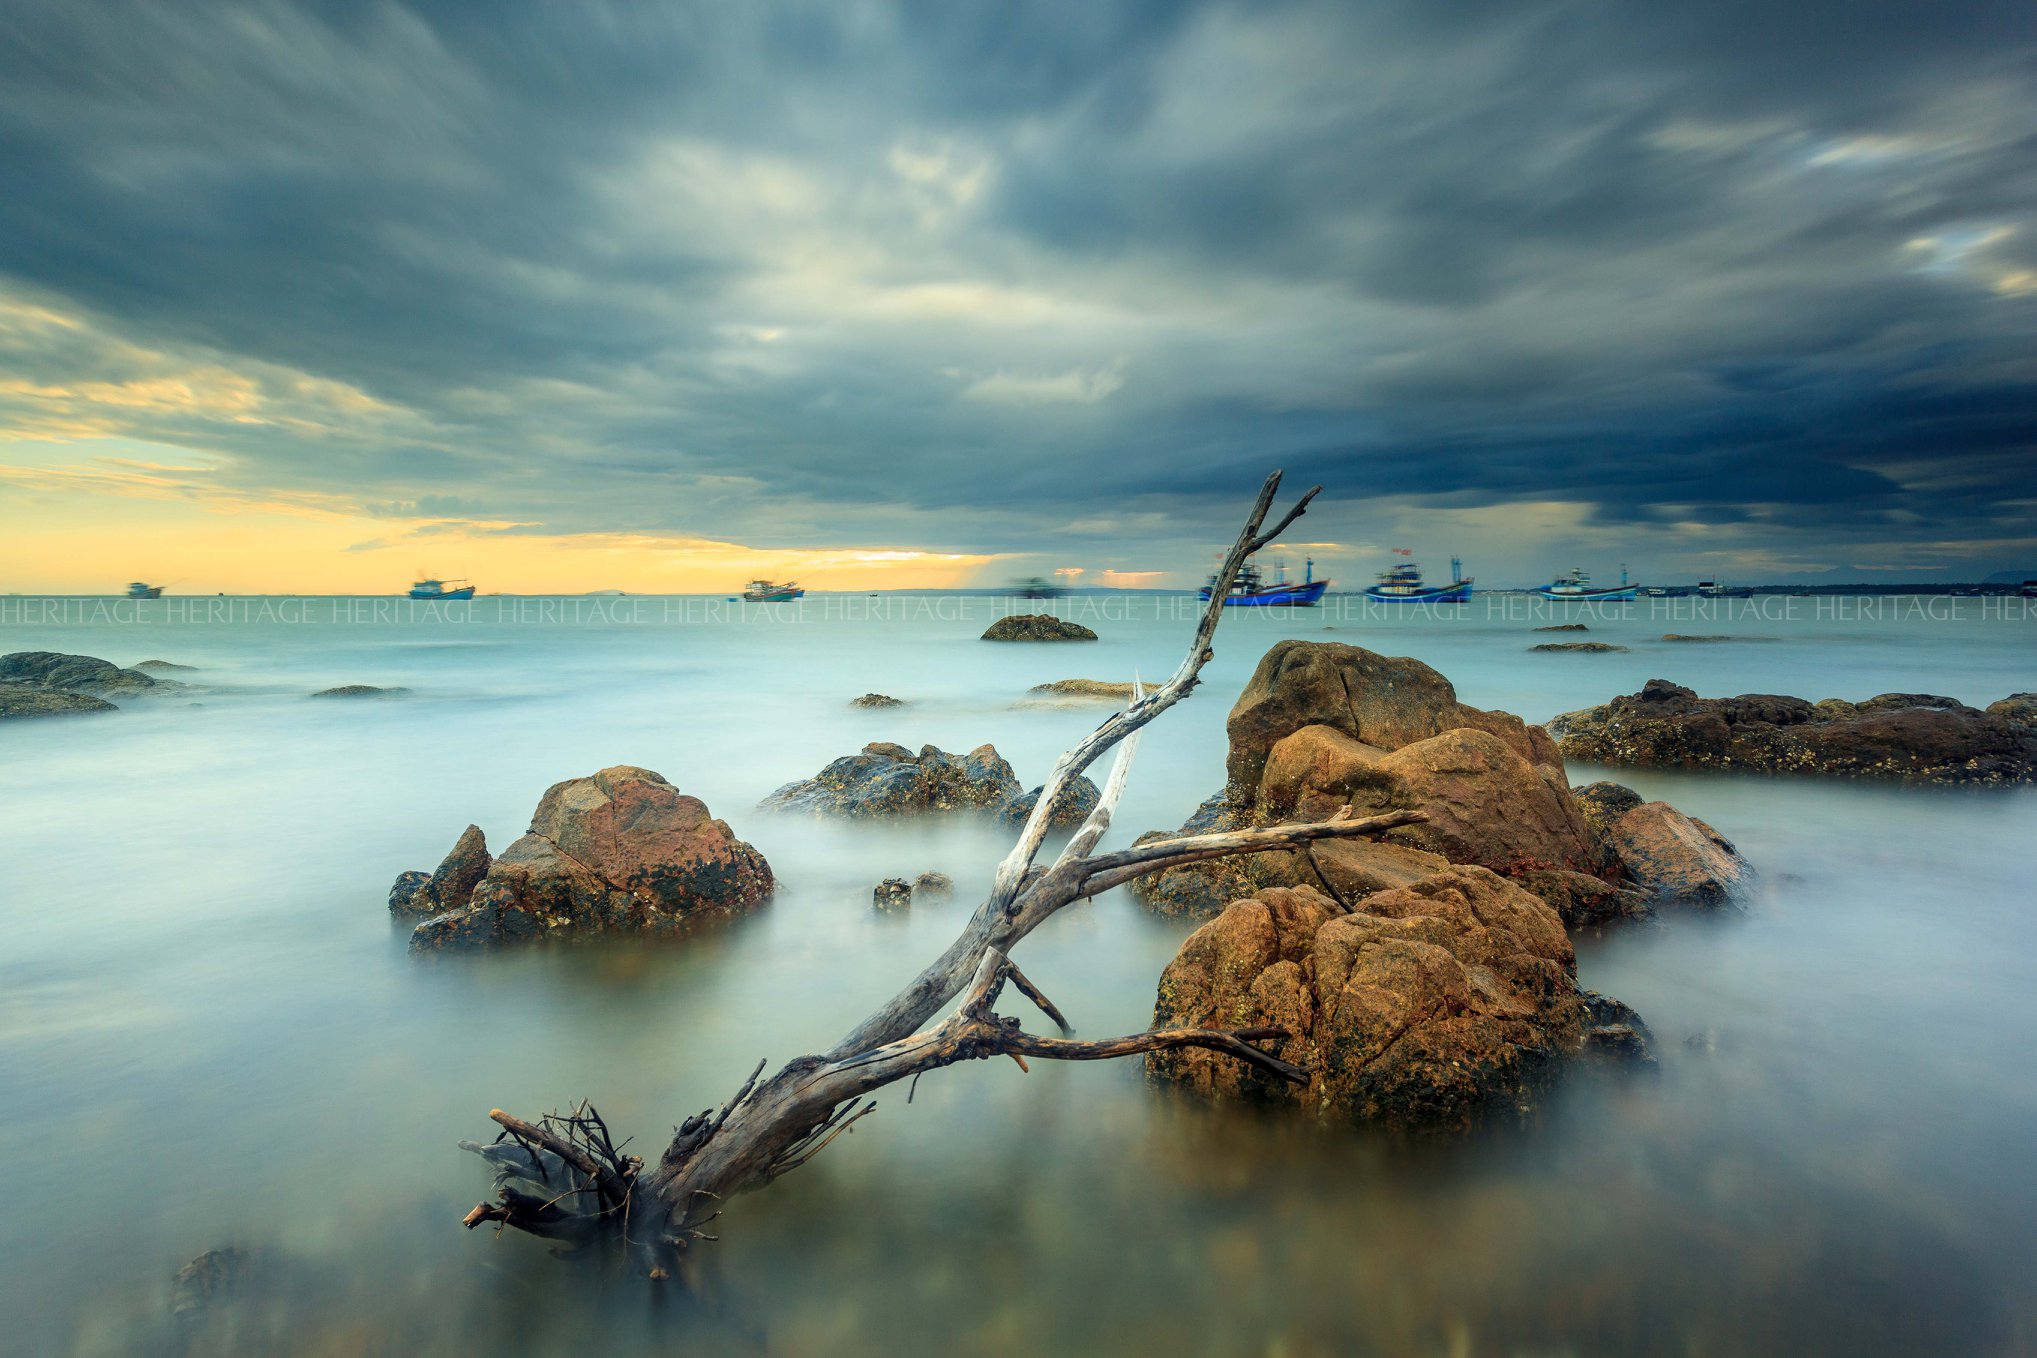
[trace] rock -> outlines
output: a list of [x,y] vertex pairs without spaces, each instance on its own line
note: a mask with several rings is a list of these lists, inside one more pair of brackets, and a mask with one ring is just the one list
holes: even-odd
[[1028,690],[1032,694],[1053,697],[1092,699],[1125,702],[1133,697],[1134,686],[1130,683],[1120,683],[1077,678],[1053,681],[1037,685]]
[[904,706],[904,701],[881,693],[867,693],[851,701],[850,706],[857,708],[870,709],[892,708]]
[[995,621],[982,635],[981,639],[991,641],[1093,641],[1098,639],[1097,634],[1087,627],[1046,614],[1008,615]]
[[1580,760],[1625,766],[1706,768],[1881,778],[1924,783],[2005,783],[2030,781],[2037,773],[2037,732],[1997,712],[1984,712],[1935,694],[1887,694],[1858,704],[1829,699],[1816,704],[1791,696],[1754,694],[1728,698],[1699,698],[1692,690],[1659,679],[1649,681],[1640,692],[1553,720],[1564,755]]
[[1360,742],[1387,751],[1455,729],[1472,728],[1491,733],[1531,763],[1561,768],[1561,758],[1547,733],[1508,713],[1483,711],[1459,702],[1449,681],[1421,661],[1384,656],[1344,643],[1286,640],[1268,649],[1234,707],[1226,724],[1231,744],[1226,767],[1233,801],[1251,806],[1270,750],[1276,742],[1307,725],[1326,725]]
[[1378,1124],[1415,1131],[1458,1130],[1491,1116],[1528,1109],[1569,1060],[1588,1054],[1631,1056],[1646,1050],[1645,1029],[1625,1006],[1599,1002],[1574,984],[1574,956],[1557,914],[1537,897],[1478,867],[1457,867],[1363,898],[1348,914],[1326,895],[1306,888],[1272,888],[1234,903],[1190,936],[1161,978],[1155,1011],[1156,1026],[1277,1026],[1291,1034],[1271,1050],[1311,1072],[1307,1086],[1291,1085],[1204,1050],[1182,1049],[1152,1054],[1148,1067],[1156,1077],[1204,1095],[1299,1106],[1328,1121]]
[[2037,693],[2016,693],[1992,703],[1985,709],[1987,713],[2004,719],[2013,726],[2027,731],[2037,726]]
[[159,659],[152,659],[137,663],[133,668],[138,671],[147,672],[193,672],[199,667],[175,663]]
[[1726,904],[1748,875],[1748,866],[1732,844],[1708,825],[1660,801],[1645,803],[1623,812],[1609,827],[1605,836],[1639,890],[1652,899],[1669,903],[1714,907]]
[[[528,831],[490,862],[462,908],[452,908],[419,924],[410,943],[413,951],[505,944],[543,936],[668,931],[701,919],[732,915],[756,907],[775,887],[769,864],[698,799],[679,792],[654,771],[617,765],[593,775],[556,784],[543,795]],[[441,869],[450,884],[467,877],[485,848],[472,826]]]
[[1602,642],[1584,642],[1582,643],[1543,643],[1529,648],[1531,652],[1554,653],[1603,653],[1624,652],[1629,648]]
[[1665,642],[1676,643],[1715,643],[1732,641],[1733,637],[1725,635],[1679,634],[1671,633],[1662,635],[1661,640]]
[[887,913],[903,911],[909,908],[912,898],[912,885],[904,880],[894,878],[881,881],[873,890],[873,905],[878,911]]
[[1539,627],[1532,629],[1539,633],[1562,632],[1586,632],[1590,630],[1587,625],[1580,623],[1568,623],[1570,624],[1552,625]]
[[[1060,793],[1050,810],[1048,825],[1055,829],[1071,829],[1080,825],[1100,802],[1100,789],[1088,777],[1078,775]],[[1011,800],[999,812],[1000,819],[1015,825],[1023,824],[1030,815],[1044,787],[1034,787]]]
[[893,743],[873,743],[858,754],[835,760],[812,778],[785,785],[764,800],[760,809],[864,819],[912,816],[968,810],[1000,811],[1022,792],[1009,764],[987,743],[960,757],[926,744],[916,755]]
[[257,1278],[256,1258],[248,1251],[230,1246],[200,1254],[176,1273],[171,1285],[171,1309],[173,1317],[181,1324],[194,1324],[213,1308],[237,1299]]
[[161,681],[139,670],[123,669],[99,657],[49,652],[18,652],[0,656],[0,680],[104,698],[111,695],[143,693],[162,686],[177,687],[172,681]]
[[1642,804],[1644,799],[1633,790],[1615,782],[1601,780],[1572,790],[1571,794],[1588,824],[1600,835],[1622,814]]
[[388,909],[394,915],[429,915],[437,912],[427,896],[421,903],[420,898],[430,883],[432,874],[419,870],[406,870],[399,874],[392,885],[388,897]]
[[87,694],[48,688],[32,683],[0,681],[0,719],[11,719],[117,711],[115,704]]
[[349,684],[318,691],[309,696],[316,698],[367,698],[397,696],[409,693],[409,689],[402,687],[381,687],[358,684]]
[[953,896],[953,882],[949,875],[934,871],[920,873],[911,884],[911,892],[914,899],[947,899]]

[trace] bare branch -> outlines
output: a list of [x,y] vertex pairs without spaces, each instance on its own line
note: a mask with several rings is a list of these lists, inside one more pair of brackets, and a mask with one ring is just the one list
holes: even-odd
[[1419,810],[1400,810],[1358,819],[1345,812],[1322,822],[1280,825],[1159,840],[1085,860],[1079,867],[1085,878],[1078,896],[1093,897],[1135,878],[1171,868],[1213,859],[1289,849],[1322,839],[1364,836],[1427,820],[1426,814]]

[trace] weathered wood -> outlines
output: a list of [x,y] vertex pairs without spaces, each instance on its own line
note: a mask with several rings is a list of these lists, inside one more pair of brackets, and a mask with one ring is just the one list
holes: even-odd
[[[988,895],[943,954],[823,1055],[798,1057],[765,1079],[763,1062],[722,1106],[683,1120],[652,1170],[621,1152],[590,1105],[532,1122],[496,1110],[490,1113],[515,1145],[463,1143],[497,1167],[498,1201],[477,1206],[463,1220],[471,1228],[489,1220],[539,1235],[575,1240],[605,1237],[629,1246],[651,1278],[671,1277],[679,1250],[711,1237],[702,1230],[727,1200],[803,1165],[874,1110],[873,1090],[961,1061],[1008,1057],[1025,1070],[1027,1059],[1098,1060],[1185,1046],[1221,1052],[1284,1079],[1302,1081],[1307,1073],[1252,1044],[1287,1037],[1280,1029],[1163,1029],[1102,1040],[1076,1041],[1064,1014],[1010,962],[1010,949],[1058,910],[1144,873],[1215,858],[1295,848],[1325,838],[1375,834],[1423,819],[1418,811],[1180,837],[1104,854],[1093,852],[1112,822],[1141,729],[1192,691],[1207,660],[1231,581],[1248,558],[1296,520],[1320,488],[1310,489],[1271,530],[1261,531],[1282,477],[1269,475],[1215,579],[1185,657],[1171,677],[1150,692],[1135,683],[1132,700],[1058,759]],[[1052,805],[1068,784],[1113,745],[1119,750],[1097,806],[1050,867],[1036,866]],[[995,1003],[1007,982],[1033,1002],[1065,1035],[1056,1039],[1026,1033],[1015,1018],[996,1014]],[[945,1019],[933,1020],[957,996],[961,1001]]]

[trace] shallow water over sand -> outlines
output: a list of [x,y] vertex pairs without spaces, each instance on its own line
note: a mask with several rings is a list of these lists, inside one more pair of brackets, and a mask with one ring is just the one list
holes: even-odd
[[[614,1126],[655,1149],[680,1117],[724,1098],[760,1056],[778,1062],[831,1041],[952,938],[1007,840],[990,824],[844,828],[753,813],[760,796],[875,738],[958,750],[993,741],[1030,786],[1100,708],[1015,706],[1034,682],[1165,675],[1192,627],[1192,604],[1157,598],[1061,603],[1105,638],[1085,646],[981,644],[992,601],[809,598],[801,608],[735,610],[717,601],[477,601],[471,609],[214,608],[167,600],[107,617],[0,609],[0,646],[191,663],[193,690],[105,716],[0,727],[0,1140],[16,1157],[0,1238],[8,1351],[69,1355],[170,1350],[169,1276],[200,1251],[232,1242],[269,1252],[284,1275],[272,1301],[244,1319],[239,1351],[368,1352],[906,1352],[1234,1354],[2016,1354],[2037,1346],[2037,994],[2035,793],[1909,789],[1729,776],[1614,774],[1715,824],[1763,871],[1747,910],[1579,940],[1581,980],[1636,1006],[1657,1032],[1660,1070],[1641,1078],[1572,1080],[1535,1124],[1414,1150],[1155,1096],[1130,1064],[955,1067],[878,1096],[879,1110],[807,1168],[728,1209],[705,1299],[670,1299],[456,1223],[488,1190],[483,1166],[454,1147],[496,1106],[531,1113],[591,1095]],[[1436,664],[1471,702],[1541,719],[1665,676],[1707,693],[1939,691],[1977,704],[2036,685],[2037,617],[1814,601],[1532,613],[1513,600],[1458,620],[1306,611],[1227,618],[1205,688],[1148,733],[1119,820],[1123,837],[1176,823],[1221,781],[1224,713],[1260,653],[1282,635],[1349,641]],[[764,850],[784,885],[755,917],[667,946],[632,944],[413,962],[382,904],[399,869],[432,866],[469,820],[505,846],[549,783],[622,761],[658,769]],[[1088,1037],[1145,1027],[1157,976],[1187,927],[1151,919],[1120,894],[1066,912],[1025,943],[1020,960]],[[930,868],[956,877],[957,900],[892,919],[871,912],[873,882]],[[1533,627],[1577,617],[1627,654],[1529,655]],[[404,699],[310,702],[311,689],[352,682],[409,686]],[[873,689],[914,705],[869,713],[845,704]],[[1733,634],[1733,643],[1661,643],[1662,632]]]

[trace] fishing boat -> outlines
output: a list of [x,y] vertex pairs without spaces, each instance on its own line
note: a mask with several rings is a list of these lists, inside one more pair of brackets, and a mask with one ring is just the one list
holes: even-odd
[[[1313,560],[1305,560],[1305,576],[1302,582],[1288,581],[1284,563],[1277,563],[1274,580],[1267,581],[1258,567],[1248,562],[1241,568],[1222,602],[1224,606],[1312,606],[1318,604],[1331,582],[1327,579],[1320,581],[1313,580]],[[1209,601],[1216,583],[1213,576],[1199,592],[1199,599]]]
[[1652,598],[1680,598],[1689,597],[1692,591],[1689,587],[1673,586],[1671,587],[1643,587],[1638,590],[1639,597]]
[[2037,599],[2037,579],[2024,580],[2020,587],[2020,597],[2025,598]]
[[408,592],[408,597],[415,600],[447,601],[472,599],[475,593],[475,586],[465,580],[441,580],[426,578],[415,582]]
[[1707,580],[1699,582],[1697,591],[1699,596],[1705,598],[1745,598],[1753,596],[1751,587],[1730,587],[1715,581]]
[[1575,568],[1549,584],[1537,587],[1533,592],[1546,599],[1564,602],[1631,602],[1637,597],[1638,587],[1629,583],[1626,567],[1622,565],[1620,585],[1592,587],[1589,574],[1580,568]]
[[794,582],[775,583],[765,579],[757,579],[748,583],[741,597],[745,602],[787,602],[803,597],[805,591]]
[[129,599],[146,600],[159,599],[163,593],[164,585],[152,585],[138,581],[130,583],[125,594]]
[[1451,557],[1451,583],[1444,585],[1425,585],[1418,565],[1412,561],[1399,563],[1378,577],[1378,582],[1366,589],[1365,596],[1370,600],[1401,603],[1468,603],[1474,579],[1461,576],[1461,559]]

